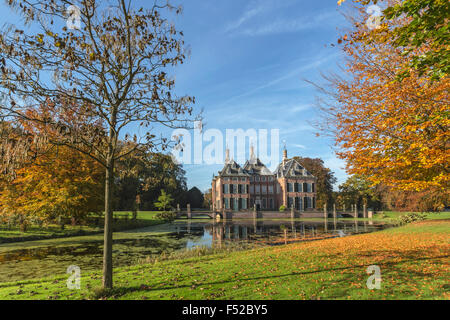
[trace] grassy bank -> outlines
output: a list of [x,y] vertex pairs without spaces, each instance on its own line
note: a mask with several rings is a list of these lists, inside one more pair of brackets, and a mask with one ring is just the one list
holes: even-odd
[[[107,297],[113,299],[446,299],[450,299],[448,280],[449,269],[448,264],[450,251],[449,240],[450,220],[429,220],[379,232],[313,242],[301,243],[168,261],[119,269],[115,270],[115,290]],[[67,290],[66,285],[67,275],[50,279],[0,284],[0,299],[87,299],[95,297],[95,289],[101,285],[101,273],[82,273],[81,290]],[[378,265],[381,269],[382,284],[380,290],[368,290],[365,284],[369,276],[366,272],[368,265]]]
[[[29,226],[26,232],[22,231],[17,227],[8,228],[4,226],[0,226],[0,244],[5,243],[30,241],[79,236],[90,235],[103,232],[103,218],[99,218],[99,225],[79,225],[75,226],[69,225],[65,225],[63,229],[60,225],[52,224],[40,227],[36,225]],[[156,219],[157,212],[153,211],[146,211],[138,212],[137,220],[131,220],[132,212],[118,211],[114,213],[116,219],[114,226],[114,231],[121,231],[143,227],[159,224],[165,222],[160,220]]]

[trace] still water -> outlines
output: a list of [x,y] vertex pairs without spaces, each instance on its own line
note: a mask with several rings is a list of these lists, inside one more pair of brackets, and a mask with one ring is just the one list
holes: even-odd
[[[113,259],[115,267],[135,264],[141,259],[151,256],[155,256],[165,252],[170,252],[198,247],[222,247],[232,245],[258,246],[263,245],[277,245],[294,242],[318,240],[331,237],[341,237],[359,233],[371,232],[391,226],[378,222],[333,221],[331,218],[326,221],[284,220],[238,220],[223,222],[214,222],[210,220],[178,220],[173,223],[114,233]],[[66,274],[67,268],[71,265],[78,265],[83,272],[101,269],[102,263],[103,235],[98,235],[5,244],[0,245],[0,282],[6,282]]]

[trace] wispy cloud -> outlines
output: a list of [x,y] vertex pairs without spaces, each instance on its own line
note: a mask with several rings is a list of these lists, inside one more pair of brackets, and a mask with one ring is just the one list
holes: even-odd
[[306,146],[305,146],[301,144],[293,144],[293,146],[301,149],[307,149]]
[[269,8],[266,2],[256,1],[252,1],[252,2],[247,10],[236,20],[227,25],[225,29],[225,33],[230,32],[237,29],[243,24],[247,21],[261,13],[265,11]]
[[236,33],[239,34],[249,36],[261,36],[277,34],[282,33],[288,33],[297,32],[305,30],[311,29],[328,24],[335,24],[333,20],[337,15],[336,11],[328,11],[330,12],[325,12],[309,17],[303,17],[295,19],[279,19],[271,23],[246,28]]
[[264,89],[274,86],[281,82],[294,77],[298,77],[300,79],[302,73],[307,71],[311,69],[317,68],[323,64],[337,57],[339,54],[333,54],[326,57],[320,58],[308,63],[302,65],[284,74],[279,76],[274,79],[263,84],[257,86],[245,92],[229,98],[221,104],[221,106],[228,105],[233,101],[253,94]]

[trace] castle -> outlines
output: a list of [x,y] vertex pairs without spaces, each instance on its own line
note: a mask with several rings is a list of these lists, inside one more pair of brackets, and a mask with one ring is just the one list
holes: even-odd
[[309,211],[315,209],[316,205],[316,178],[305,169],[300,163],[293,159],[288,160],[286,147],[283,151],[283,157],[282,161],[273,173],[255,156],[253,148],[251,146],[250,157],[242,167],[233,160],[229,158],[229,150],[226,151],[226,156],[224,168],[212,179],[212,203],[214,211],[228,210],[237,211],[246,211],[252,209],[255,205],[258,210],[267,210],[278,211],[282,205],[288,208],[294,207],[298,211]]

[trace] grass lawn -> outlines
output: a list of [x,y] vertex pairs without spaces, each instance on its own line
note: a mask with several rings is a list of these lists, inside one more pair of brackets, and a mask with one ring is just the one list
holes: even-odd
[[[56,238],[88,235],[103,232],[103,227],[91,225],[83,226],[77,226],[65,225],[64,229],[57,225],[52,224],[44,227],[39,227],[35,225],[29,226],[26,232],[20,231],[19,227],[9,228],[0,226],[0,243],[18,242]],[[125,211],[117,211],[113,214],[120,219],[115,226],[115,230],[118,231],[154,225],[165,222],[155,218],[158,211],[142,211],[138,212],[137,221],[133,222],[131,221],[132,213]],[[123,216],[128,215],[128,221],[124,221]]]
[[[139,265],[115,270],[114,277],[116,289],[109,295],[109,299],[450,299],[449,288],[450,220],[429,220],[374,233],[280,246],[176,260],[159,262],[150,265]],[[0,284],[0,299],[90,299],[101,283],[101,273],[82,273],[81,290],[70,290],[66,288],[67,276],[40,280]],[[368,265],[378,265],[381,269],[382,284],[380,290],[368,290],[365,284],[369,276],[366,272]]]

